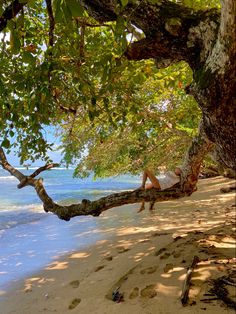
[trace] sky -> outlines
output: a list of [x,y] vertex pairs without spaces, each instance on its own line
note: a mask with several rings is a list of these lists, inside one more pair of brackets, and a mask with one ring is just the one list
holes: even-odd
[[[45,132],[46,134],[46,138],[49,143],[54,143],[54,147],[53,151],[49,151],[48,154],[52,161],[59,164],[62,158],[62,154],[60,148],[59,149],[60,144],[60,140],[59,138],[55,136],[55,129],[52,127],[44,127]],[[13,152],[7,155],[8,162],[14,166],[19,166],[20,164],[19,159]],[[33,166],[41,166],[45,164],[45,162],[40,160],[39,160],[34,163],[30,162],[29,163]],[[25,162],[26,165],[29,162]]]

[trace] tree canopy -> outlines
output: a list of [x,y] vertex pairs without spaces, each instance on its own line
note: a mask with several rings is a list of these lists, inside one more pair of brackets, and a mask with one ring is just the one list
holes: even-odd
[[[7,149],[16,148],[22,162],[28,159],[33,160],[45,157],[51,143],[48,143],[44,126],[49,125],[59,126],[65,154],[64,160],[67,164],[77,160],[87,152],[88,158],[83,157],[77,169],[77,174],[84,175],[86,170],[93,170],[96,175],[114,174],[118,172],[139,171],[144,166],[153,162],[153,166],[167,164],[167,160],[162,161],[166,155],[172,156],[171,163],[180,159],[191,138],[196,132],[200,114],[193,97],[186,95],[184,89],[192,81],[192,73],[188,65],[182,62],[165,69],[158,70],[153,60],[135,62],[128,61],[124,54],[129,44],[138,38],[144,36],[141,31],[125,21],[122,17],[115,22],[99,23],[89,16],[77,1],[54,1],[52,11],[50,2],[34,1],[24,5],[14,19],[9,19],[3,31],[1,46],[1,126],[2,146]],[[112,159],[110,161],[102,153],[106,147],[110,147]],[[176,142],[180,143],[176,150]],[[121,2],[120,9],[125,5]],[[190,109],[191,116],[187,117]],[[146,141],[142,141],[145,135]]]
[[[233,152],[235,145],[235,43],[235,4],[233,0],[222,1],[222,9],[218,0],[205,1],[135,0],[93,0],[52,0],[20,1],[2,1],[0,11],[0,29],[1,33],[0,52],[1,56],[0,99],[0,125],[1,147],[8,152],[17,151],[21,161],[43,159],[48,162],[47,151],[53,148],[53,143],[48,142],[45,126],[53,126],[61,138],[65,164],[76,164],[76,175],[84,177],[92,170],[96,176],[114,175],[120,173],[136,173],[145,167],[171,166],[181,162],[185,153],[190,145],[184,162],[186,171],[181,180],[190,184],[181,191],[193,190],[202,160],[214,142],[219,159],[225,166],[235,169],[235,157]],[[199,156],[196,147],[202,151]]]

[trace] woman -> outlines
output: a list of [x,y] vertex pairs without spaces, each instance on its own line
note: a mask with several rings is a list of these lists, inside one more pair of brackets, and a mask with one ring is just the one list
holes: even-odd
[[[140,188],[138,189],[147,189],[156,188],[160,190],[164,190],[169,188],[180,182],[181,168],[177,167],[176,167],[174,171],[170,171],[166,172],[164,176],[157,178],[150,170],[146,169],[144,171],[143,175],[142,184]],[[139,208],[139,212],[145,209],[145,201],[143,201],[140,210]],[[147,184],[146,183],[147,179],[148,179],[152,182]]]
[[[170,171],[166,172],[164,176],[159,178],[156,177],[150,170],[146,169],[144,170],[142,182],[140,189],[150,189],[154,187],[161,190],[164,190],[173,186],[177,183],[180,182],[181,169],[178,167],[176,167],[174,171]],[[146,182],[148,178],[151,182],[152,183],[146,184]]]

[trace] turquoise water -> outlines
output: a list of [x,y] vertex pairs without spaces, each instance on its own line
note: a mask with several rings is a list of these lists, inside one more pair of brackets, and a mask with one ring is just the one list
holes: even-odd
[[[35,271],[48,263],[59,255],[66,254],[72,250],[84,247],[94,243],[98,240],[104,238],[104,229],[113,228],[123,224],[128,219],[132,219],[132,214],[124,212],[119,219],[106,219],[90,217],[91,216],[73,218],[70,222],[66,222],[59,220],[55,215],[44,213],[41,203],[32,187],[26,187],[20,190],[17,187],[18,182],[15,178],[10,176],[7,172],[1,169],[0,172],[0,290],[6,290],[9,285],[23,277]],[[73,170],[59,169],[53,169],[42,174],[47,192],[52,197],[54,201],[70,203],[79,202],[85,198],[90,200],[94,200],[112,193],[124,190],[131,190],[137,187],[140,183],[139,178],[134,177],[124,176],[95,181],[90,178],[81,180],[73,178]],[[28,170],[22,169],[20,170],[26,174],[33,173],[33,169]]]

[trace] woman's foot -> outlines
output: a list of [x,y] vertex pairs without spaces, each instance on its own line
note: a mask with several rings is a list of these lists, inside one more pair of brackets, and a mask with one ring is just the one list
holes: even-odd
[[145,205],[141,205],[140,209],[136,212],[139,213],[144,210],[145,210]]

